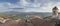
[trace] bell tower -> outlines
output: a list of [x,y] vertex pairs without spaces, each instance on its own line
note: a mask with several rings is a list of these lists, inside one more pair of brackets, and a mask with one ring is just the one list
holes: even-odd
[[53,12],[52,16],[57,17],[58,17],[58,13],[59,9],[55,6],[52,10],[53,11],[52,14]]

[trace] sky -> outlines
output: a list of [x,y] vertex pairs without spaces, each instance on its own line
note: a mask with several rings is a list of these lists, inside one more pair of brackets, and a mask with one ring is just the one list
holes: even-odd
[[0,0],[0,12],[6,12],[10,11],[23,12],[52,12],[52,7],[53,9],[56,5],[59,10],[60,13],[60,0]]

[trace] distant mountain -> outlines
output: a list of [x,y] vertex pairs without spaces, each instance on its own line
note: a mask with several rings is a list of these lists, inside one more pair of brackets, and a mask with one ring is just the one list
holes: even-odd
[[6,12],[3,12],[3,14],[19,14],[21,12],[10,11]]
[[51,13],[47,12],[17,12],[13,11],[10,11],[1,13],[0,14],[5,14],[9,15],[13,14],[20,15],[26,15],[24,16],[29,15],[36,15],[37,14],[41,16],[42,17],[44,17],[52,15]]
[[39,13],[44,14],[46,13],[47,14],[50,12],[19,12],[13,11],[10,11],[6,12],[2,12],[5,14],[41,14]]

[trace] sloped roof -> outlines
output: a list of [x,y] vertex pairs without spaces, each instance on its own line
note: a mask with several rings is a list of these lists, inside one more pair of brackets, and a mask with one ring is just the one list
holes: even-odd
[[55,6],[52,10],[57,10],[59,9]]

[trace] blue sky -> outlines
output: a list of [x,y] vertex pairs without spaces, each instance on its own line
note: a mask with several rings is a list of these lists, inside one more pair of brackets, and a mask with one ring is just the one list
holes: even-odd
[[0,12],[4,12],[11,11],[24,12],[52,12],[52,8],[55,6],[57,6],[59,9],[60,11],[60,0],[0,0]]

